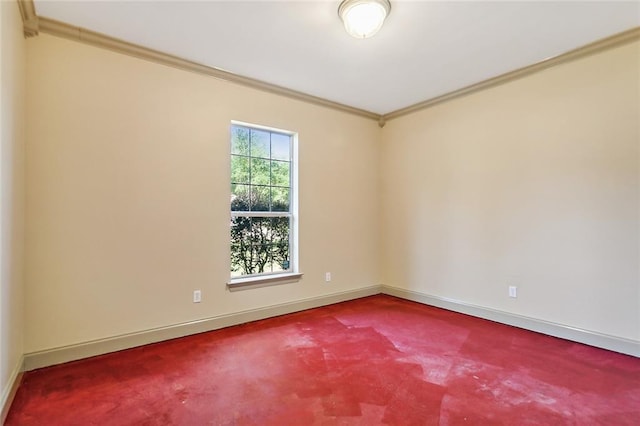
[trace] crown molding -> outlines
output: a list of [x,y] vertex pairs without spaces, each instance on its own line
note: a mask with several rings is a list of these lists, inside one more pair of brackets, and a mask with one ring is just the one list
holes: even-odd
[[460,89],[389,113],[382,116],[380,120],[387,121],[425,109],[429,108],[438,104],[506,83],[558,65],[594,54],[628,43],[640,40],[640,27],[631,29],[594,42],[533,64],[477,83]]
[[135,57],[180,69],[210,76],[226,81],[236,83],[248,87],[313,104],[330,108],[374,120],[379,120],[379,114],[356,108],[262,81],[204,65],[162,52],[144,47],[86,29],[43,17],[39,17],[39,31],[48,34],[78,41]]
[[35,6],[33,0],[17,0],[23,23],[23,30],[25,38],[33,37],[38,35],[38,18],[35,11]]
[[381,129],[388,121],[400,117],[464,96],[512,81],[552,67],[628,43],[640,40],[640,27],[636,27],[541,61],[439,96],[382,115],[290,89],[194,62],[175,56],[131,43],[96,32],[43,17],[37,17],[33,0],[17,0],[23,20],[25,38],[36,36],[41,32],[81,42],[180,69],[210,76],[223,80],[270,93],[352,114],[377,121]]

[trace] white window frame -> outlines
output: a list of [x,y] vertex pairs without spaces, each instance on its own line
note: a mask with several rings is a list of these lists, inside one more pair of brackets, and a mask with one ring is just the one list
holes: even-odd
[[[299,271],[298,256],[298,137],[297,132],[239,121],[232,120],[229,129],[228,142],[231,150],[232,127],[237,126],[286,135],[290,137],[290,161],[289,212],[283,212],[261,211],[257,212],[235,211],[230,210],[230,217],[290,217],[289,244],[289,255],[290,269],[282,272],[268,272],[237,277],[230,277],[227,287],[230,291],[289,283],[298,281],[304,275]],[[231,151],[227,157],[231,160]],[[228,173],[229,179],[231,179],[231,173]],[[227,187],[231,188],[231,181]]]

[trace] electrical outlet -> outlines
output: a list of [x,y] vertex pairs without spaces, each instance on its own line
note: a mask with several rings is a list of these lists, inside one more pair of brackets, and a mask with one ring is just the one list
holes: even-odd
[[510,286],[508,287],[509,297],[513,298],[517,298],[517,287],[515,286]]
[[331,280],[331,274],[330,272],[326,272],[325,275],[325,282],[330,282]]
[[193,303],[200,303],[201,301],[201,290],[194,290],[193,293]]

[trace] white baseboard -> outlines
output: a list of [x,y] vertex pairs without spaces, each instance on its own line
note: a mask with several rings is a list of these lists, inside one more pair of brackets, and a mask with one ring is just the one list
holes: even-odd
[[10,375],[9,380],[6,386],[2,391],[0,402],[0,424],[4,424],[10,408],[17,391],[22,381],[24,366],[24,357],[21,357]]
[[[561,338],[630,355],[640,358],[640,342],[607,335],[538,319],[523,316],[454,300],[384,285],[377,285],[348,291],[224,315],[123,335],[25,354],[21,371],[26,371],[103,354],[222,328],[327,305],[382,293],[432,306],[438,307]],[[19,371],[13,374],[17,378]]]
[[382,285],[382,293],[393,296],[481,318],[556,337],[638,357],[640,357],[640,342],[599,333],[565,325],[519,315],[449,299],[390,286]]
[[133,333],[40,351],[24,354],[24,370],[26,371],[126,349],[171,339],[214,330],[230,326],[295,312],[373,295],[380,294],[381,286],[374,286],[291,302],[219,316]]

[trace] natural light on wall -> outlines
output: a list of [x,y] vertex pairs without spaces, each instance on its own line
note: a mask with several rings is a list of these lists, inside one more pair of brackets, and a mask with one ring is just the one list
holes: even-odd
[[347,32],[354,37],[359,38],[367,38],[376,34],[381,28],[387,15],[389,14],[391,7],[389,0],[345,0],[340,4],[338,12],[343,21]]

